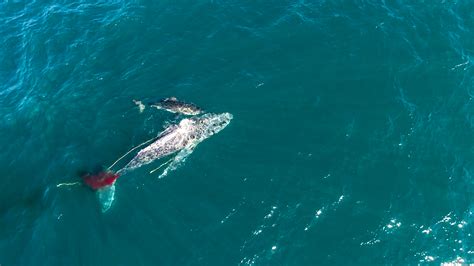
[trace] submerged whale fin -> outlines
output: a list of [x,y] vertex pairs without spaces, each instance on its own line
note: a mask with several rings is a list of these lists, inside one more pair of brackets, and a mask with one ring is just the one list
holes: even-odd
[[186,158],[194,151],[195,146],[191,146],[185,148],[180,151],[169,161],[164,164],[168,163],[167,167],[164,170],[158,177],[160,179],[168,175],[169,172],[177,169],[181,164],[185,162]]
[[111,185],[100,189],[96,192],[101,208],[102,212],[104,213],[110,209],[115,198],[115,183]]

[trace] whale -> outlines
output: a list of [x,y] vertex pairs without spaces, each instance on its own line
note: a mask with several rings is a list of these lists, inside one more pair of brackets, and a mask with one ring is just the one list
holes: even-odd
[[137,154],[127,165],[116,173],[120,175],[152,162],[156,160],[167,156],[177,152],[183,149],[193,150],[197,144],[219,132],[229,124],[233,117],[231,113],[213,114],[208,113],[201,116],[182,119],[177,125],[172,125],[165,129],[160,135],[158,139],[148,146],[138,152]]
[[204,112],[203,109],[192,103],[188,103],[181,101],[174,97],[170,97],[170,98],[161,99],[160,101],[154,102],[149,103],[150,106],[153,107],[173,113],[177,113],[191,116],[201,114]]
[[228,126],[234,116],[229,113],[221,113],[219,114],[207,113],[205,114],[182,119],[179,123],[170,125],[155,138],[152,143],[137,152],[135,156],[123,167],[117,171],[108,170],[92,175],[87,175],[83,177],[84,183],[92,189],[97,191],[100,203],[102,204],[102,211],[105,212],[111,207],[115,197],[115,184],[118,178],[131,171],[165,157],[176,154],[169,162],[168,166],[163,173],[167,174],[169,170],[174,169],[190,155],[198,144],[221,131]]

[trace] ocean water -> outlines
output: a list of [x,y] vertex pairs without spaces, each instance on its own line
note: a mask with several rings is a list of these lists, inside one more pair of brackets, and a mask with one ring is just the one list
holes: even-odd
[[[437,264],[448,262],[474,262],[474,179],[474,66],[474,1],[339,0],[226,1],[222,0],[122,1],[5,0],[0,2],[0,259],[0,265],[330,265]],[[201,143],[182,165],[159,180],[159,172],[149,174],[161,161],[127,174],[117,181],[115,202],[108,212],[102,213],[95,193],[82,185],[56,187],[60,184],[81,181],[77,173],[112,163],[125,152],[162,131],[164,125],[178,121],[175,115],[148,108],[141,114],[131,100],[149,101],[172,96],[197,104],[210,112],[231,112],[235,118],[225,130]]]

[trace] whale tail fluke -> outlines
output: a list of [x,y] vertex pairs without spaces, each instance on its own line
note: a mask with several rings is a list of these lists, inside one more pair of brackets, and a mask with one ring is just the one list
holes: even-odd
[[96,192],[99,202],[101,206],[101,211],[104,213],[108,211],[112,205],[115,198],[115,183],[111,185],[107,186],[100,189]]
[[113,202],[115,198],[115,182],[120,175],[116,173],[109,171],[101,171],[92,175],[88,173],[82,176],[83,182],[93,190],[96,191],[97,196],[100,203],[102,212],[106,212],[111,207]]

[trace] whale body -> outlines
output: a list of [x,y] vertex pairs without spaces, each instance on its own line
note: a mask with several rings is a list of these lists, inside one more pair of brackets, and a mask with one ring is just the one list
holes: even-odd
[[169,126],[165,131],[161,133],[159,138],[151,144],[138,152],[136,156],[123,168],[117,173],[122,174],[129,171],[150,163],[156,160],[172,154],[184,149],[192,150],[199,143],[222,130],[229,124],[233,117],[231,113],[213,114],[208,113],[201,116],[183,119],[176,125]]
[[102,206],[102,211],[105,212],[111,207],[115,197],[115,183],[118,177],[123,175],[130,171],[172,154],[177,154],[170,161],[169,165],[159,177],[166,175],[168,171],[173,170],[191,154],[194,149],[199,143],[224,129],[229,124],[233,117],[231,113],[224,113],[218,114],[206,113],[206,114],[183,119],[177,124],[169,126],[161,133],[158,136],[154,142],[142,149],[121,169],[116,172],[108,171],[99,173],[94,175],[87,175],[83,177],[85,184],[97,191],[98,198]]
[[192,103],[188,103],[181,101],[174,97],[170,97],[172,98],[166,98],[154,103],[150,103],[149,105],[158,109],[166,110],[166,111],[174,113],[180,113],[186,115],[197,115],[203,113],[202,109],[196,105]]

